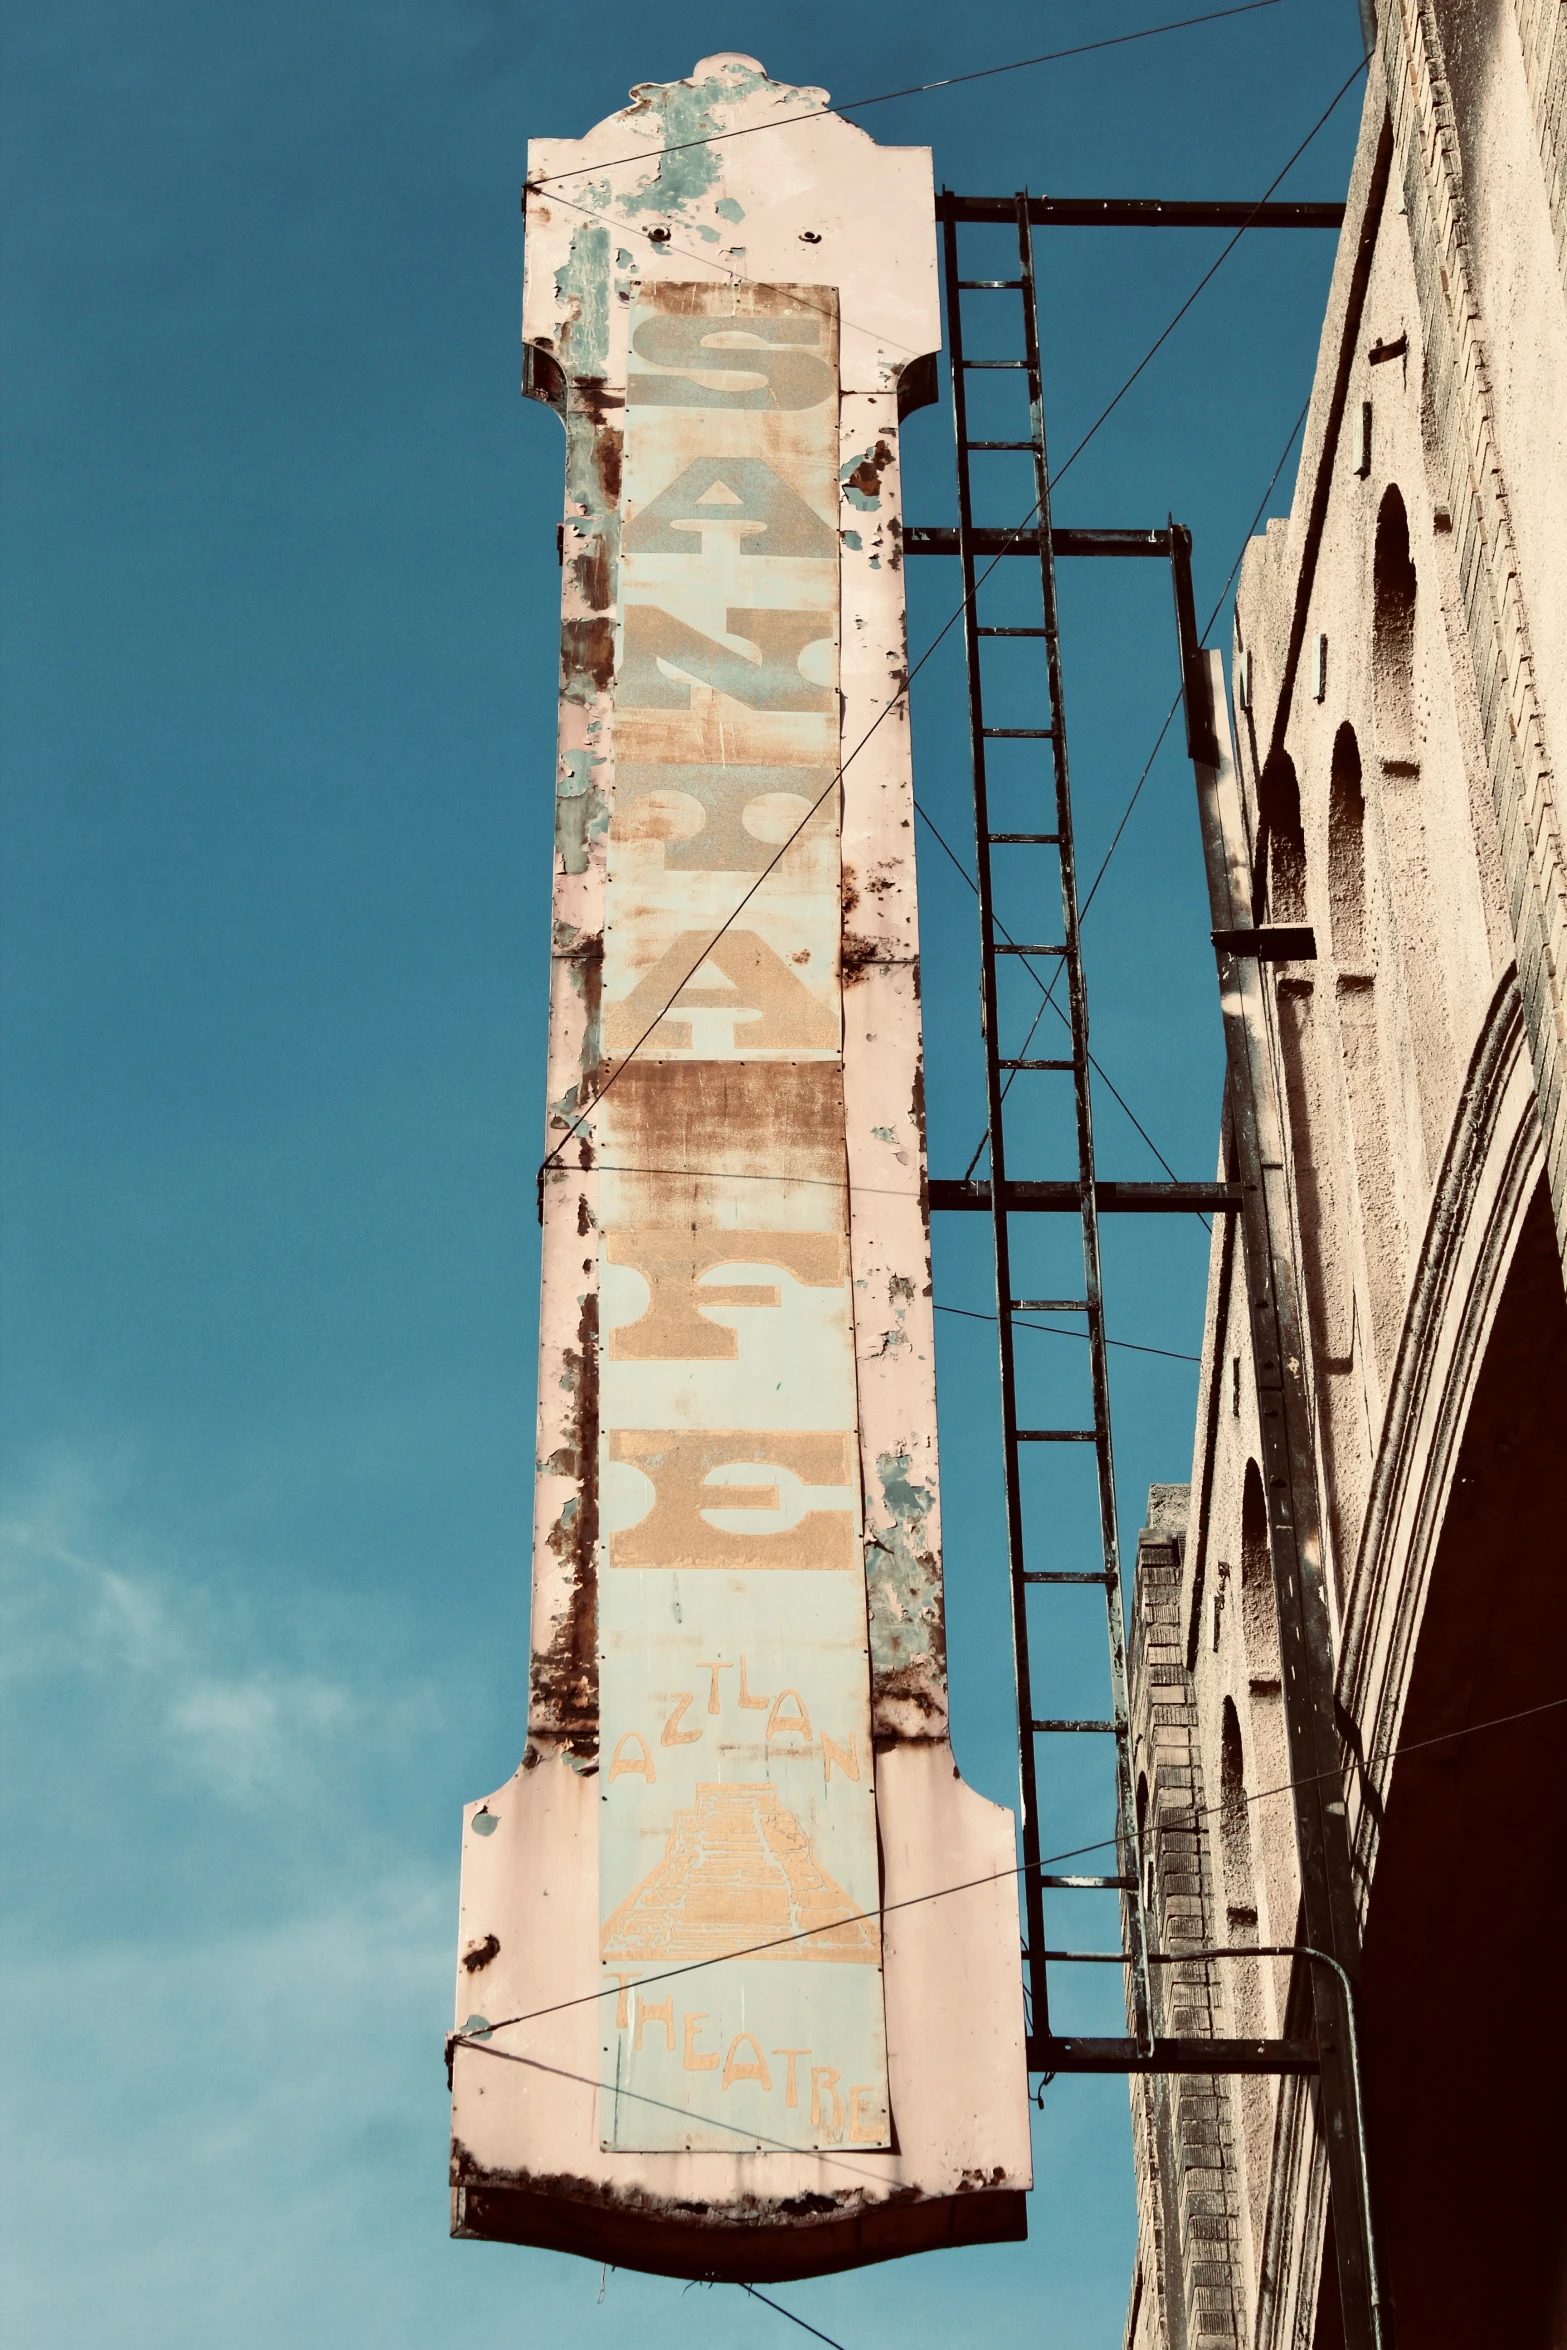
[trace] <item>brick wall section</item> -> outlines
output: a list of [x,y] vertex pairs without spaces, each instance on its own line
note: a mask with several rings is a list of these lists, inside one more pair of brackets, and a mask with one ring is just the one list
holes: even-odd
[[[1138,2138],[1140,2244],[1146,2309],[1150,2282],[1163,2276],[1163,2335],[1142,2324],[1139,2342],[1164,2350],[1230,2350],[1248,2340],[1241,2232],[1242,2182],[1230,2085],[1221,2076],[1153,2076],[1133,2084],[1134,2129]],[[1191,1679],[1186,1670],[1180,1599],[1182,1560],[1168,1499],[1139,1540],[1129,1656],[1134,1770],[1148,1784],[1143,1869],[1152,1861],[1154,1881],[1149,1923],[1153,1947],[1172,1953],[1224,1940],[1214,1882],[1215,1864]],[[1160,2033],[1212,2037],[1227,2030],[1214,1966],[1197,1963],[1155,1967],[1155,2016]],[[1185,1489],[1161,1488],[1161,1500]]]
[[[1380,11],[1383,58],[1396,154],[1408,217],[1438,441],[1457,550],[1463,603],[1547,1155],[1548,1175],[1560,1249],[1567,1264],[1567,1092],[1563,1084],[1567,1019],[1567,869],[1556,789],[1544,735],[1539,689],[1494,413],[1484,328],[1470,266],[1457,133],[1433,0],[1386,0]],[[1563,36],[1555,23],[1535,25],[1524,52],[1547,61],[1547,82],[1557,64]],[[1557,157],[1547,167],[1547,185],[1555,185],[1561,166]],[[1560,19],[1560,3],[1539,14]],[[1559,204],[1552,224],[1562,233]]]

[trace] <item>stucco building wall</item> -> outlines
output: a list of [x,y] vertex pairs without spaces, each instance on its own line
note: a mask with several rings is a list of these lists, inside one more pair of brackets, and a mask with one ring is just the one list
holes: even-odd
[[[1424,2345],[1567,2342],[1567,2193],[1557,2123],[1566,2080],[1530,1970],[1567,1925],[1556,1870],[1544,1868],[1567,1751],[1549,1640],[1565,1566],[1554,1471],[1567,1429],[1563,1063],[1564,879],[1555,772],[1567,739],[1567,184],[1561,148],[1567,10],[1529,0],[1384,0],[1294,502],[1248,550],[1236,601],[1233,716],[1262,919],[1311,924],[1317,956],[1269,974],[1328,1559],[1346,1804],[1361,1907],[1374,2199],[1398,2339]],[[1134,1743],[1153,1947],[1298,1941],[1300,1897],[1240,1234],[1221,1219],[1215,1230],[1191,1485],[1155,1488],[1139,1553],[1132,1642]],[[1339,2342],[1331,2210],[1310,2080],[1155,2080],[1132,2085],[1141,2238],[1127,2327],[1134,2350]],[[1305,1970],[1284,1960],[1159,1966],[1164,2031],[1307,2034]]]

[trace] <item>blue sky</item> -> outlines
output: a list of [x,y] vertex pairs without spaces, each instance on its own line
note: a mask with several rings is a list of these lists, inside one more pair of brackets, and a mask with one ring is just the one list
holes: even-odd
[[[521,178],[529,133],[578,134],[647,81],[726,48],[848,98],[1158,21],[1180,9],[1097,0],[884,12],[603,3],[594,17],[493,0],[48,1],[10,14],[5,131],[3,1549],[5,1588],[5,2305],[30,2350],[584,2344],[783,2346],[806,2338],[754,2302],[446,2235],[444,2078],[461,1806],[509,1774],[523,1739],[540,1151],[562,443],[556,422],[517,397]],[[1228,23],[873,110],[879,140],[933,145],[938,180],[963,190],[1257,197],[1317,118],[1359,54],[1353,0],[1288,0]],[[1058,522],[1190,522],[1208,611],[1309,388],[1333,238],[1249,236],[1060,489]],[[1009,2337],[1071,2350],[1118,2343],[1132,2246],[1125,2086],[1058,2083],[1039,2117],[1032,2239],[779,2292],[852,2350],[933,2328],[958,2349]],[[1096,1053],[1180,1173],[1213,1167],[1221,1061],[1189,779],[1172,729],[1087,925]],[[1009,1801],[1006,1623],[990,1333],[944,1316],[940,1364],[957,1752],[969,1777]],[[1069,699],[1083,863],[1096,867],[1175,690],[1167,584],[1134,566],[1065,584]],[[1041,236],[1052,441],[1071,447],[1215,255],[1214,235]],[[979,1137],[973,899],[927,833],[921,845],[934,1170],[959,1173]],[[1180,1355],[1199,1345],[1205,1235],[1162,1222],[1113,1242],[1111,1330]],[[1187,1474],[1195,1366],[1121,1351],[1113,1391],[1128,1543],[1149,1481]],[[915,689],[920,796],[960,855],[970,845],[955,637]],[[907,429],[908,518],[950,517],[950,429],[944,404]],[[1343,195],[1359,93],[1342,104],[1283,192]],[[986,1310],[985,1235],[938,1232],[938,1300]],[[952,608],[950,566],[911,566],[911,641],[920,650]],[[1109,1826],[1102,1782],[1053,1786],[1045,1831]],[[1047,1650],[1056,1688],[1088,1690],[1099,1638],[1073,1622]],[[1110,1103],[1099,1114],[1105,1172],[1159,1172]],[[1084,1534],[1082,1495],[1035,1496],[1035,1525],[1067,1547]],[[1037,1394],[1070,1394],[1073,1348],[1038,1338]],[[1065,2014],[1111,2029],[1103,1980]]]

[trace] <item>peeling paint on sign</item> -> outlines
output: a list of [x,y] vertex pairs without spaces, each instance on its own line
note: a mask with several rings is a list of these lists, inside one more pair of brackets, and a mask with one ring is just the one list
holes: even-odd
[[1018,2235],[1029,2164],[1012,1820],[957,1777],[947,1727],[899,486],[900,384],[931,385],[939,329],[929,155],[878,147],[815,92],[772,82],[752,59],[715,57],[675,85],[649,85],[585,139],[530,148],[524,386],[566,425],[552,963],[528,1746],[509,1786],[466,1815],[457,2015],[486,2007],[452,2046],[454,2227],[682,2274],[807,2275],[931,2243]]
[[[822,288],[668,285],[644,290],[631,304],[616,721],[619,778],[606,875],[605,1028],[610,1055],[635,1050],[642,1065],[633,1123],[610,1084],[597,1117],[603,1325],[600,1345],[601,1958],[618,1995],[602,2005],[606,2145],[640,2148],[888,2145],[889,2122],[877,1904],[877,1857],[841,1064],[838,802],[837,304]],[[751,1132],[730,1113],[725,1170],[705,1173],[699,1214],[686,1173],[659,1171],[644,1114],[657,1094],[674,1104],[724,1070],[769,1073],[816,1063],[834,1083],[778,1091]],[[670,1968],[705,1959],[699,1984],[666,1988]]]

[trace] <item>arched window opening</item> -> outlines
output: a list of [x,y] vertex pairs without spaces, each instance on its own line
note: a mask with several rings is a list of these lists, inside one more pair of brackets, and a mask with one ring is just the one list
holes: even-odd
[[1281,753],[1269,760],[1262,774],[1259,795],[1263,895],[1268,918],[1279,923],[1301,923],[1306,919],[1306,858],[1299,789],[1295,770],[1287,754]]
[[1259,1469],[1254,1459],[1247,1461],[1243,1488],[1241,1544],[1243,1586],[1271,1576],[1271,1568],[1265,1496]]
[[1155,1859],[1150,1838],[1149,1815],[1149,1792],[1146,1774],[1140,1772],[1136,1791],[1136,1813],[1138,1848],[1142,1863],[1142,1896],[1145,1918],[1151,1924],[1154,1918],[1156,1887]]
[[1255,1463],[1248,1461],[1243,1495],[1240,1599],[1244,1650],[1248,1672],[1254,1681],[1275,1679],[1281,1671],[1271,1556],[1266,1519],[1266,1507],[1260,1474]]
[[1352,725],[1340,725],[1333,746],[1330,773],[1328,828],[1328,883],[1332,952],[1339,966],[1362,967],[1366,956],[1366,913],[1363,788],[1359,745]]
[[1410,553],[1406,511],[1399,490],[1391,485],[1383,496],[1378,515],[1373,566],[1373,661],[1376,749],[1385,767],[1394,772],[1418,773],[1414,699],[1416,576]]
[[1252,1857],[1250,1823],[1240,1725],[1233,1699],[1225,1698],[1221,1729],[1220,1776],[1220,1824],[1227,1931],[1243,1939],[1258,1921]]

